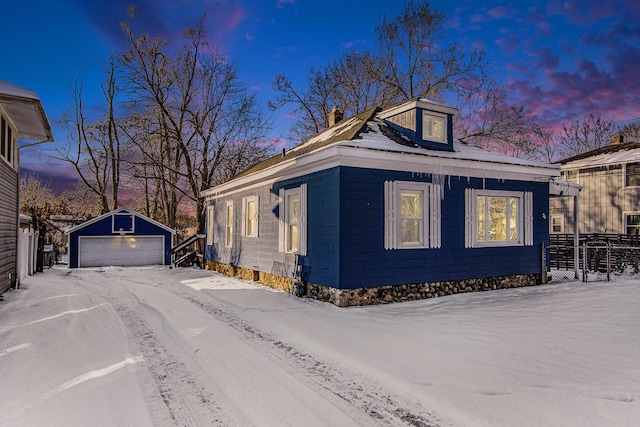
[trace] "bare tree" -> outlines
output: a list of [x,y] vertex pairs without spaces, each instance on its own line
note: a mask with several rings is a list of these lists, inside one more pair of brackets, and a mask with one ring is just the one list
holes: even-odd
[[418,3],[413,1],[408,3],[402,14],[394,19],[383,17],[375,30],[375,37],[378,47],[376,52],[350,51],[323,68],[310,71],[306,88],[294,88],[289,78],[282,74],[276,78],[273,87],[278,93],[274,102],[269,103],[273,110],[289,104],[299,119],[292,127],[292,134],[302,140],[328,127],[327,115],[335,105],[348,115],[354,115],[375,107],[385,107],[419,97],[426,97],[441,101],[444,94],[468,90],[468,82],[483,79],[485,65],[481,53],[476,51],[466,52],[464,47],[454,42],[448,42],[446,36],[445,15],[440,11],[433,11],[428,2]]
[[603,118],[599,112],[591,112],[580,120],[576,120],[568,124],[562,124],[562,131],[558,137],[558,140],[562,147],[560,151],[561,156],[566,158],[581,154],[601,147],[608,144],[611,136],[615,133],[617,129],[614,121]]
[[378,55],[384,67],[384,83],[400,92],[405,100],[423,97],[439,100],[447,92],[455,91],[460,83],[470,76],[482,72],[484,65],[482,53],[475,50],[467,52],[463,46],[447,38],[445,23],[446,16],[439,10],[433,10],[428,2],[409,1],[400,16],[390,19],[384,16],[375,30],[378,46]]
[[[252,162],[269,154],[269,147],[259,144],[270,128],[270,123],[258,106],[255,96],[248,93],[244,85],[239,81],[236,67],[226,56],[206,42],[202,22],[197,29],[188,29],[184,34],[187,42],[177,53],[172,54],[166,41],[162,38],[153,39],[146,35],[136,36],[129,23],[122,25],[129,46],[121,58],[122,78],[137,111],[143,111],[151,125],[144,145],[137,146],[144,151],[145,173],[153,173],[156,189],[162,193],[166,204],[168,225],[174,228],[178,206],[178,195],[182,194],[195,202],[198,231],[204,231],[204,207],[199,193],[215,184],[218,176],[227,176],[221,170],[236,172],[248,166]],[[130,8],[131,17],[135,17],[135,8]]]
[[640,121],[636,121],[621,127],[618,133],[623,136],[625,141],[632,142],[640,142]]
[[118,192],[120,177],[120,142],[114,110],[114,105],[116,94],[116,82],[115,78],[116,66],[115,61],[109,61],[104,67],[106,79],[102,86],[103,95],[107,105],[107,116],[92,119],[86,115],[83,97],[83,85],[78,75],[71,82],[71,90],[73,98],[73,111],[68,111],[64,113],[62,121],[69,132],[69,138],[71,142],[68,146],[57,149],[57,159],[65,161],[73,166],[84,186],[96,195],[100,201],[100,213],[106,213],[118,207]]
[[471,83],[466,91],[460,95],[460,115],[456,117],[454,130],[457,138],[471,142],[496,152],[522,158],[532,159],[538,156],[538,146],[535,140],[536,133],[540,128],[526,113],[524,106],[510,104],[505,90],[493,79],[488,78],[482,81]]

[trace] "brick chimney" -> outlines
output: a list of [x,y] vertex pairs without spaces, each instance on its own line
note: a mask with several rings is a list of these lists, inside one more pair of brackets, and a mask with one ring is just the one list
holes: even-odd
[[328,117],[328,124],[330,128],[343,119],[343,114],[341,110],[335,106],[334,106]]
[[614,135],[612,136],[611,137],[611,144],[620,144],[624,142],[624,136],[622,135]]

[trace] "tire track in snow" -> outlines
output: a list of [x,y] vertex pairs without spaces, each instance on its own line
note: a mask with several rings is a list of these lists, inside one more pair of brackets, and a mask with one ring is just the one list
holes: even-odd
[[319,359],[260,330],[233,312],[223,307],[215,300],[203,292],[185,289],[184,285],[172,284],[168,288],[173,294],[191,302],[238,332],[254,345],[258,346],[273,358],[279,359],[282,364],[294,368],[299,377],[312,381],[324,389],[365,413],[378,425],[409,425],[419,427],[437,427],[440,421],[432,414],[421,411],[417,413],[414,407],[405,407],[401,398],[394,396],[378,385],[353,372],[344,370],[339,366]]
[[[215,392],[215,384],[209,384],[206,380],[206,375],[185,357],[176,356],[169,351],[144,316],[146,310],[135,295],[126,288],[126,282],[119,276],[110,274],[105,271],[98,270],[96,272],[109,275],[109,289],[100,286],[104,279],[91,283],[96,287],[89,286],[86,282],[91,279],[84,271],[78,284],[90,289],[110,304],[117,313],[140,352],[145,366],[155,382],[158,391],[175,425],[184,426],[241,426],[248,425],[241,415],[226,400],[221,394]],[[119,289],[114,293],[114,287]]]

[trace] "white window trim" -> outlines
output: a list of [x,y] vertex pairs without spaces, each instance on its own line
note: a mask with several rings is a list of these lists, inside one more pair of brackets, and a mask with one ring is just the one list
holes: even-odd
[[[428,183],[401,181],[384,181],[384,210],[385,214],[384,245],[385,250],[439,248],[441,247],[441,193],[440,185]],[[404,245],[402,239],[401,194],[403,190],[416,191],[421,191],[423,195],[422,211],[423,227],[423,241],[421,245]]]
[[[128,234],[136,232],[135,231],[135,217],[133,214],[125,213],[116,213],[112,215],[112,233]],[[116,229],[116,224],[115,217],[118,216],[126,216],[131,217],[131,228],[130,230],[126,230]]]
[[628,225],[628,217],[632,215],[640,215],[640,212],[638,211],[629,211],[623,213],[623,217],[624,223],[623,222],[624,231],[625,235],[627,233]]
[[[565,232],[565,219],[563,214],[551,214],[550,217],[549,225],[550,229],[550,234],[564,234]],[[553,229],[554,223],[554,219],[556,219],[558,218],[560,219],[560,223],[561,231],[555,232]]]
[[636,185],[627,185],[627,166],[631,163],[640,163],[640,162],[630,162],[624,164],[624,170],[623,183],[623,187],[626,188],[635,189],[640,188],[640,186]]
[[11,124],[8,118],[3,115],[0,115],[0,127],[4,121],[5,127],[0,130],[0,143],[4,149],[4,155],[0,155],[0,158],[14,169],[17,169],[18,164],[17,160],[18,152],[18,146],[17,131]]
[[209,205],[211,206],[207,206],[207,211],[206,209],[207,214],[206,218],[207,224],[207,240],[206,244],[211,247],[214,243],[214,206]]
[[[229,248],[233,246],[233,234],[234,222],[233,201],[227,201],[225,209],[225,247]],[[229,208],[231,208],[231,215],[229,218]]]
[[[422,139],[425,141],[436,142],[446,144],[448,140],[447,138],[448,124],[448,119],[447,115],[430,111],[428,110],[423,110],[422,117]],[[442,119],[443,121],[442,138],[438,138],[431,136],[425,135],[425,117],[432,117]]]
[[[242,203],[242,236],[247,237],[258,237],[259,221],[259,196],[254,195],[243,198]],[[252,201],[255,205],[255,215],[252,219],[248,217],[248,206]],[[248,234],[247,231],[249,229],[248,225],[250,220],[255,220],[255,228],[252,234]]]
[[[287,189],[279,189],[279,252],[288,253],[297,253],[298,255],[307,256],[307,184],[303,183],[298,187]],[[287,251],[287,245],[289,229],[286,222],[287,210],[286,201],[289,195],[299,193],[299,228],[298,232],[299,239],[297,252]]]
[[[465,247],[469,248],[482,247],[528,246],[533,246],[533,193],[529,192],[490,190],[475,189],[467,188],[465,191]],[[477,240],[477,220],[478,216],[477,207],[477,196],[514,197],[519,197],[519,241],[513,241],[503,240],[489,242]]]

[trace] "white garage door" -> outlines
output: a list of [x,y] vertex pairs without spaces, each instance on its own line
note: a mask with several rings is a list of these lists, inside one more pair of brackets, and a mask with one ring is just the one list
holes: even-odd
[[114,266],[126,266],[159,265],[164,264],[164,236],[121,236],[100,237],[79,236],[79,258],[78,263],[79,267]]

